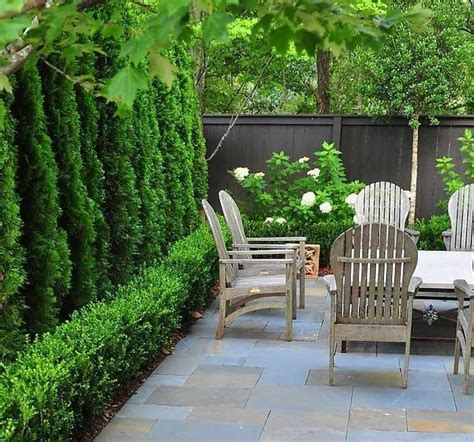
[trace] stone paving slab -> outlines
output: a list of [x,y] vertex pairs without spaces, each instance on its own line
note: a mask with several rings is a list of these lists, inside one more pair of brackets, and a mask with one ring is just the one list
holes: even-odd
[[456,411],[456,406],[452,392],[428,390],[415,390],[396,388],[358,387],[354,387],[352,402],[352,406],[359,407],[391,408],[430,409],[452,411]]
[[407,418],[405,409],[394,409],[372,408],[362,408],[352,407],[350,413],[348,429],[366,430],[387,431],[402,432],[407,431]]
[[147,440],[156,441],[178,442],[185,441],[191,441],[208,442],[212,441],[227,442],[258,442],[264,425],[250,425],[234,424],[218,422],[179,421],[167,420],[160,420],[149,434]]
[[418,432],[429,432],[468,433],[474,433],[474,412],[447,412],[420,410],[408,410],[407,414],[408,430]]
[[252,391],[247,404],[247,408],[293,411],[307,411],[327,413],[333,413],[336,415],[347,416],[349,412],[352,390],[351,388],[345,387],[333,388],[335,387],[296,387],[280,386],[276,388],[272,386],[257,386]]
[[117,415],[117,417],[131,418],[134,419],[138,418],[153,419],[164,419],[183,420],[188,416],[191,411],[191,407],[180,407],[159,405],[147,404],[125,404],[120,410]]
[[444,441],[449,442],[468,442],[466,436],[461,434],[450,434],[416,433],[406,432],[382,431],[348,430],[347,435],[346,442],[394,442],[405,442],[420,441],[433,442]]
[[[336,369],[334,373],[334,386],[341,386],[368,387],[393,388],[401,387],[402,383],[402,378],[399,370],[393,371],[354,371],[342,370]],[[319,386],[328,385],[328,368],[318,369],[310,370],[306,386]]]
[[164,385],[175,386],[181,386],[185,383],[189,376],[183,375],[171,375],[153,374],[147,379],[146,384],[152,386]]
[[337,415],[322,413],[294,412],[284,412],[272,410],[265,426],[264,431],[260,440],[265,442],[284,441],[339,441],[343,442],[345,439],[347,423],[347,418]]
[[201,362],[203,357],[199,356],[179,355],[172,354],[166,358],[154,372],[156,374],[179,375],[190,375]]
[[[228,366],[210,365],[200,365],[187,380],[185,385],[191,387],[207,387],[211,383],[213,388],[232,388],[249,389],[254,387],[257,383],[262,373],[262,369],[251,367]],[[227,393],[231,395],[232,391]]]
[[269,411],[256,410],[252,409],[243,409],[227,407],[194,407],[191,411],[186,420],[214,422],[222,422],[238,424],[244,424],[264,425],[269,415]]
[[209,379],[209,386],[201,387],[197,387],[185,386],[181,387],[165,386],[158,386],[146,401],[147,404],[167,405],[176,406],[224,406],[240,408],[244,408],[249,398],[251,391],[250,389],[233,388],[230,392],[228,388],[217,388],[212,386],[212,379]]
[[95,440],[99,442],[128,441],[144,441],[153,427],[158,421],[155,419],[135,418],[115,417],[102,431]]
[[258,383],[259,386],[265,385],[284,386],[304,386],[306,382],[309,373],[308,369],[299,367],[268,367],[264,369]]

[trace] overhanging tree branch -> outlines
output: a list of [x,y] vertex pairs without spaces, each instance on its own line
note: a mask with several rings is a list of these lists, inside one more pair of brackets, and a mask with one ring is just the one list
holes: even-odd
[[253,96],[259,86],[265,72],[274,58],[274,55],[272,54],[260,73],[260,74],[252,89],[242,103],[236,114],[231,116],[230,122],[228,127],[210,156],[206,158],[206,161],[211,161],[218,152],[222,146],[225,140],[235,125],[243,110],[248,102]]

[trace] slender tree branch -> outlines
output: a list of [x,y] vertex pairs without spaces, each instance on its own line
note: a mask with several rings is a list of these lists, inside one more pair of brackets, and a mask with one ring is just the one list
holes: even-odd
[[211,154],[206,160],[206,161],[210,162],[219,151],[223,144],[225,140],[228,136],[235,125],[237,121],[249,100],[251,100],[254,94],[259,86],[264,74],[274,58],[273,53],[261,71],[259,76],[250,92],[247,96],[243,101],[241,105],[236,114],[231,116],[230,122],[228,127],[215,148]]
[[62,70],[56,66],[52,64],[46,59],[42,59],[42,62],[52,69],[53,70],[65,78],[70,81],[74,84],[79,84],[80,82],[67,74],[67,73]]

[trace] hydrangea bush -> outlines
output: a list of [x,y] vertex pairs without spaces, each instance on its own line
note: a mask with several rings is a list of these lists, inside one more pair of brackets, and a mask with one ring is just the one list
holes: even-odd
[[244,189],[248,197],[241,205],[245,212],[251,219],[273,223],[283,224],[287,222],[301,224],[312,224],[323,221],[340,221],[354,218],[354,206],[357,193],[364,187],[364,183],[357,181],[348,182],[346,176],[343,163],[340,157],[341,153],[332,143],[323,142],[321,151],[315,153],[315,157],[313,161],[308,157],[303,157],[292,161],[285,152],[274,153],[267,161],[268,169],[266,174],[260,171],[252,172],[246,167],[239,167],[230,172]]

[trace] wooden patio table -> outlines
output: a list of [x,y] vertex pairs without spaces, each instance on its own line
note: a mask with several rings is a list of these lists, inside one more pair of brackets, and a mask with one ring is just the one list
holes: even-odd
[[[441,298],[446,299],[456,299],[454,292],[453,281],[457,279],[465,279],[472,288],[474,288],[474,252],[468,251],[428,251],[420,250],[418,253],[418,262],[415,270],[414,275],[423,279],[417,298],[437,299]],[[426,293],[428,292],[438,292],[436,293]]]

